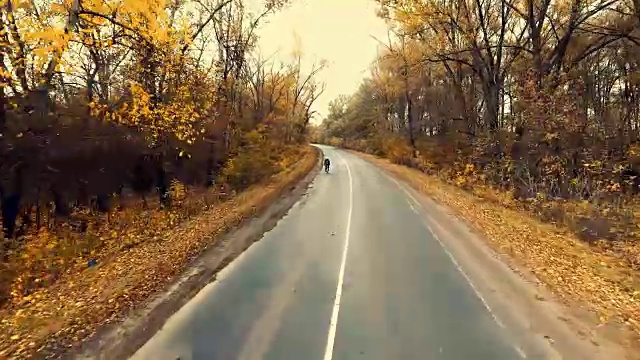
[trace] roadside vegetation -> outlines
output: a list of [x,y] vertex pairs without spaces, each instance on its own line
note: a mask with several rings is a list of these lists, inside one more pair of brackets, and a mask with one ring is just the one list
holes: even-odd
[[324,89],[314,78],[324,65],[302,70],[299,51],[285,65],[263,60],[256,48],[260,24],[286,5],[287,1],[267,0],[254,9],[241,0],[181,0],[161,1],[139,0],[69,0],[51,1],[4,0],[0,9],[0,86],[0,334],[0,358],[54,355],[81,342],[101,324],[111,322],[167,284],[193,258],[222,233],[278,197],[316,164],[316,152],[307,146],[306,128],[311,116],[310,107]]
[[[567,303],[583,305],[594,313],[596,323],[614,324],[625,331],[625,341],[640,337],[640,84],[638,74],[640,59],[639,4],[626,1],[568,1],[556,3],[546,0],[522,2],[502,1],[457,1],[378,0],[380,14],[391,26],[388,39],[380,39],[382,49],[369,78],[365,79],[356,93],[335,99],[323,124],[312,131],[314,141],[347,148],[388,159],[390,163],[371,157],[367,158],[390,170],[454,209],[487,235],[490,245],[525,266]],[[401,169],[400,164],[416,170]]]

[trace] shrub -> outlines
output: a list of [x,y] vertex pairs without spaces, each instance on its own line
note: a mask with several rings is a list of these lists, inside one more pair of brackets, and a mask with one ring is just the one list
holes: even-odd
[[229,159],[222,171],[223,181],[227,183],[233,190],[240,191],[272,175],[278,170],[276,168],[277,164],[269,157],[273,150],[269,148],[269,144],[258,131],[252,131],[245,135],[242,140],[245,145],[238,149],[238,155]]
[[401,137],[397,136],[390,136],[384,140],[382,144],[385,155],[388,159],[397,164],[406,165],[411,165],[412,154],[412,150],[410,146]]

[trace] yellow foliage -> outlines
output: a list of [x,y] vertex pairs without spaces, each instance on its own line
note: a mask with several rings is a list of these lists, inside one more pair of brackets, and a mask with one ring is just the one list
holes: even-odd
[[[229,159],[226,164],[222,172],[223,181],[236,190],[243,190],[249,186],[261,180],[267,179],[276,172],[276,166],[281,165],[279,160],[273,161],[271,155],[276,154],[278,149],[272,149],[269,142],[259,131],[255,130],[244,135],[243,138],[246,144],[238,150],[240,154]],[[281,157],[286,154],[280,154]]]
[[631,144],[628,149],[627,152],[628,157],[632,158],[635,157],[639,157],[640,155],[640,144],[634,143],[636,144]]
[[187,188],[183,183],[176,179],[172,179],[170,186],[170,195],[172,200],[172,204],[178,204],[182,202],[186,197],[187,195]]
[[337,147],[341,146],[341,145],[343,141],[342,139],[335,137],[333,137],[328,140],[328,145],[334,146]]
[[408,165],[412,157],[412,150],[405,140],[400,137],[396,136],[389,136],[383,140],[382,147],[383,151],[390,160],[395,163],[400,164]]
[[467,183],[467,178],[461,175],[458,175],[455,180],[455,184],[458,186],[462,187],[463,186]]
[[475,167],[474,164],[466,164],[465,167],[464,174],[467,175],[471,174],[475,171]]

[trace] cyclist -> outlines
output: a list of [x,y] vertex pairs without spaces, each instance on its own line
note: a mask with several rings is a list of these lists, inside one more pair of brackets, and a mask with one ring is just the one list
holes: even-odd
[[328,173],[329,171],[330,164],[330,160],[327,158],[325,158],[324,163],[325,172]]

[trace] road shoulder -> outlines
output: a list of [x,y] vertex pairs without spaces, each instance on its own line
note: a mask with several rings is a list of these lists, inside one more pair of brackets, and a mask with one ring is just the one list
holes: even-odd
[[[605,322],[598,318],[598,307],[584,301],[591,297],[581,297],[583,289],[578,286],[590,281],[603,281],[601,275],[589,273],[589,265],[583,258],[588,249],[582,244],[556,229],[533,219],[525,214],[511,210],[486,201],[420,172],[367,154],[351,152],[375,165],[393,178],[402,181],[398,184],[410,195],[420,200],[428,215],[428,225],[447,249],[458,261],[471,282],[498,317],[509,327],[529,329],[521,333],[513,330],[513,337],[527,338],[525,332],[533,333],[538,344],[528,344],[533,348],[543,346],[550,347],[563,355],[570,354],[576,358],[594,359],[617,358],[638,359],[636,334],[628,326],[613,321]],[[563,276],[572,277],[578,285],[572,288],[563,288],[558,280]],[[561,236],[566,247],[554,246],[557,242],[549,242],[548,237]],[[593,292],[601,290],[594,286]]]

